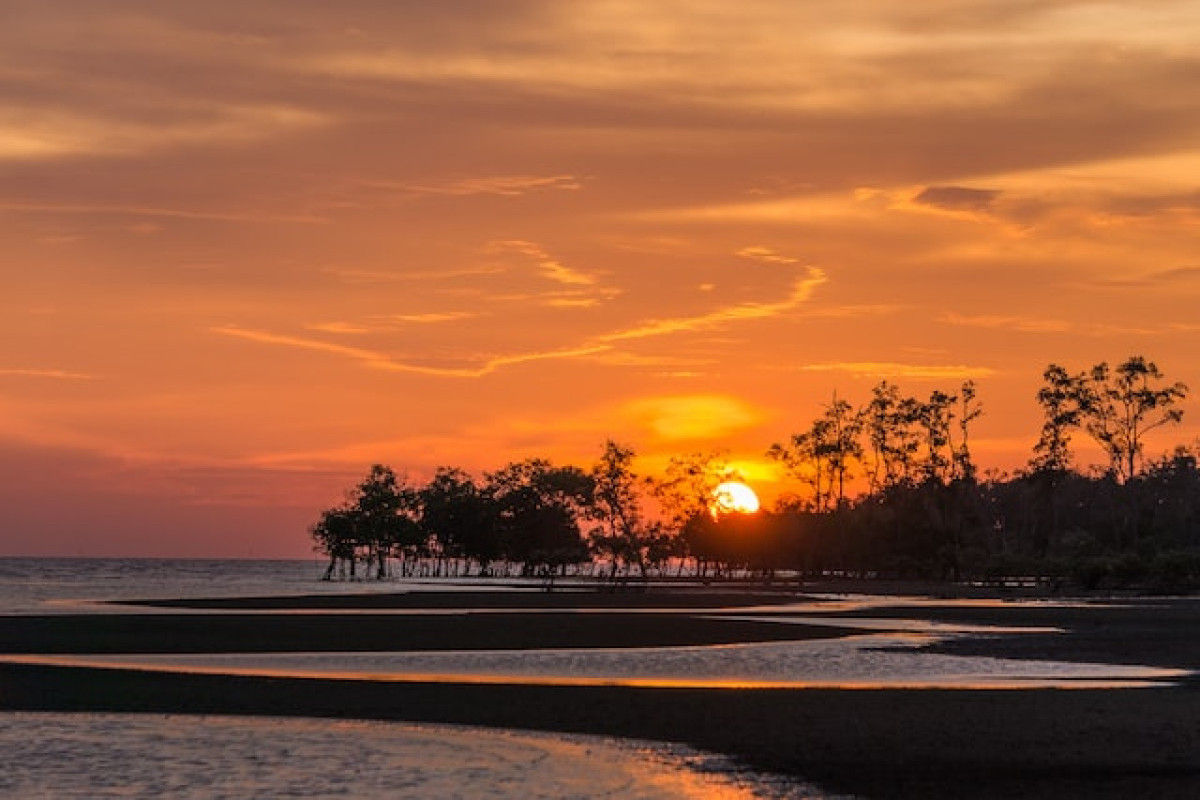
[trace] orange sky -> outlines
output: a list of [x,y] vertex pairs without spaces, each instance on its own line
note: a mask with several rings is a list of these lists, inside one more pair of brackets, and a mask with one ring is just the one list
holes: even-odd
[[[478,471],[533,454],[587,466],[609,436],[636,447],[650,469],[673,453],[728,447],[768,497],[775,489],[763,451],[810,422],[833,392],[859,403],[882,377],[917,395],[975,378],[987,413],[973,434],[980,463],[1010,470],[1026,461],[1040,422],[1033,396],[1048,361],[1077,369],[1143,352],[1174,378],[1200,388],[1200,236],[1200,6],[1189,0],[1112,3],[849,0],[841,3],[577,0],[418,2],[6,2],[0,28],[0,327],[0,554],[305,556],[307,526],[376,460],[423,480],[441,463]],[[1151,441],[1152,452],[1196,439],[1200,417],[1190,400],[1184,425]]]

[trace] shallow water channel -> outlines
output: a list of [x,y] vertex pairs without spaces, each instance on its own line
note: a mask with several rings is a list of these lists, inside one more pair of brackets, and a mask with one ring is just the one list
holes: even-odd
[[[1064,689],[1129,688],[1162,686],[1189,675],[1188,671],[1148,667],[951,655],[927,652],[922,647],[951,636],[1002,635],[1015,629],[929,624],[919,620],[911,621],[912,632],[895,632],[905,621],[879,620],[890,632],[856,633],[841,638],[718,645],[668,647],[397,652],[361,652],[44,656],[0,656],[0,660],[99,667],[130,667],[155,671],[333,678],[356,680],[698,687],[703,688],[863,688]],[[781,625],[804,624],[808,618],[764,617]],[[855,628],[872,628],[872,620],[855,619]],[[1054,628],[1032,629],[1043,635],[1059,635]]]

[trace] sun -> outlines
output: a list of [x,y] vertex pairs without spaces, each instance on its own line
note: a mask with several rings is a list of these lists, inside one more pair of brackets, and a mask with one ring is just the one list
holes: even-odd
[[714,516],[724,513],[743,513],[748,514],[758,512],[760,504],[757,496],[753,489],[744,483],[736,481],[728,481],[722,483],[715,488],[712,494],[712,512]]

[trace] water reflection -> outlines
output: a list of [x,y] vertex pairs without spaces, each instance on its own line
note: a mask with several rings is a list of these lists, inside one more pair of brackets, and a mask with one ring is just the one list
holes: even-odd
[[1187,671],[1144,667],[960,656],[925,652],[919,648],[946,637],[924,633],[887,633],[802,641],[708,646],[600,649],[421,652],[122,655],[66,657],[22,656],[4,660],[84,666],[129,667],[154,670],[387,681],[416,681],[713,688],[957,688],[961,689],[1116,688],[1163,686],[1191,674]]
[[[620,742],[599,737],[529,734],[454,726],[298,719],[102,714],[0,713],[0,795],[7,797],[167,797],[200,800],[231,797],[498,798],[613,797],[664,800],[671,798],[712,798],[734,800],[763,796],[750,788],[765,775],[740,774],[721,757],[641,742]],[[793,785],[787,796],[822,797],[812,788]]]
[[803,625],[809,625],[870,631],[917,632],[936,634],[1029,634],[1034,633],[1057,634],[1066,632],[1063,628],[1048,626],[1007,626],[946,622],[924,619],[854,617],[846,618],[789,614],[775,614],[764,616],[752,613],[756,609],[745,609],[740,613],[707,616],[728,620]]

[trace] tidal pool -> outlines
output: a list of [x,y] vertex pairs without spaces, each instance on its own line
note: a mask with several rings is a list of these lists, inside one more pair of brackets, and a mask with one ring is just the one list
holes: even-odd
[[158,671],[333,678],[358,680],[699,687],[704,688],[977,688],[1000,689],[1057,688],[1062,689],[1159,687],[1189,675],[1189,671],[1146,667],[949,655],[925,652],[921,647],[948,635],[924,633],[880,633],[815,640],[678,647],[412,652],[281,653],[47,656],[3,656],[0,660],[77,666],[138,668]]

